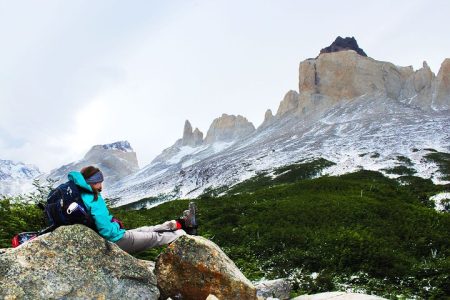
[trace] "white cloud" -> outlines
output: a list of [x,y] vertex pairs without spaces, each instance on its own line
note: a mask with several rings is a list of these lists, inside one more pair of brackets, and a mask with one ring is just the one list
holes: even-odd
[[[436,73],[441,61],[450,54],[450,42],[446,37],[450,23],[445,14],[449,11],[448,1],[435,1],[431,6],[425,1],[381,1],[369,3],[358,1],[322,1],[312,3],[305,1],[136,1],[125,3],[120,1],[34,2],[0,2],[0,34],[2,41],[0,52],[0,158],[19,160],[37,165],[45,170],[79,159],[95,144],[103,144],[125,139],[130,141],[142,166],[181,136],[185,119],[189,119],[194,127],[199,127],[205,134],[212,120],[224,113],[244,115],[257,126],[262,122],[265,110],[270,108],[275,112],[284,94],[291,89],[297,89],[298,63],[306,58],[314,57],[338,35],[356,37],[360,45],[371,57],[401,65],[414,65],[417,69],[425,59]],[[94,128],[88,120],[97,120]]]

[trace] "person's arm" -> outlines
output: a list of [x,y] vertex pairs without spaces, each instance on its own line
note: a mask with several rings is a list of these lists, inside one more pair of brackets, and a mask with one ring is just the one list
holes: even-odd
[[119,224],[111,221],[113,217],[109,212],[104,201],[100,195],[97,200],[90,202],[91,206],[90,212],[94,220],[98,231],[101,236],[110,241],[115,242],[123,237],[125,230],[120,228]]

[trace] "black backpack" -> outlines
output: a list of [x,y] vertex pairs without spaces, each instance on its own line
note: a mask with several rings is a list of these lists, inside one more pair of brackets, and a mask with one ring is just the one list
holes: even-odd
[[96,230],[95,222],[84,204],[79,191],[80,188],[73,181],[69,181],[60,185],[50,192],[47,198],[47,203],[45,206],[45,210],[49,224],[53,229],[63,225],[82,224]]

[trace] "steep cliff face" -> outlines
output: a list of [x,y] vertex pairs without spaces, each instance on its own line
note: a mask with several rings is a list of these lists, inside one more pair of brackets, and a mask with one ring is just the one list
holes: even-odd
[[434,94],[433,95],[432,106],[434,109],[439,110],[450,109],[450,58],[446,58],[443,63],[442,63],[436,79]]
[[215,119],[210,126],[205,139],[205,143],[210,144],[218,141],[227,142],[239,139],[243,137],[252,133],[255,129],[254,125],[250,122],[244,117],[239,115],[237,116],[224,114],[220,117]]
[[[447,110],[450,106],[449,92],[450,60],[446,59],[443,63],[437,77],[433,73],[425,61],[421,69],[414,71],[412,67],[400,67],[388,62],[379,61],[360,55],[352,50],[343,50],[338,52],[322,53],[315,59],[309,59],[300,63],[299,72],[299,101],[297,110],[299,114],[314,110],[326,109],[340,101],[354,99],[366,95],[376,95],[396,100],[419,108],[426,111],[435,110]],[[280,109],[286,104],[281,102]],[[296,106],[292,102],[291,107]]]
[[362,56],[351,50],[332,53],[325,53],[320,55],[317,59],[304,61],[300,64],[299,81],[299,92],[304,95],[319,94],[328,98],[333,101],[338,101],[344,99],[352,99],[367,94],[372,94],[379,93],[396,100],[400,95],[403,82],[414,73],[410,67],[404,68],[398,67],[390,63],[377,61],[371,58]]
[[203,141],[203,134],[197,127],[193,132],[190,122],[186,119],[185,123],[182,140],[181,144],[184,146],[190,146],[195,147],[201,145]]
[[299,95],[296,91],[290,90],[284,97],[280,104],[276,114],[277,117],[281,117],[286,114],[290,112],[292,112],[298,109],[299,103]]

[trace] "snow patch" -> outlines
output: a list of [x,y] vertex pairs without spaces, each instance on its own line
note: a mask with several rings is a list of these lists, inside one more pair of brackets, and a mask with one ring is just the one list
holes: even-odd
[[201,151],[207,148],[207,146],[196,147],[186,146],[182,146],[184,147],[180,147],[180,149],[178,153],[172,157],[166,162],[169,164],[174,164],[179,163],[182,159],[184,157],[188,155],[192,155]]
[[236,142],[234,141],[230,142],[215,142],[212,146],[214,153],[218,153],[228,148],[234,144]]
[[430,197],[430,200],[435,202],[435,209],[438,211],[445,211],[444,201],[442,200],[450,200],[450,192],[443,192]]

